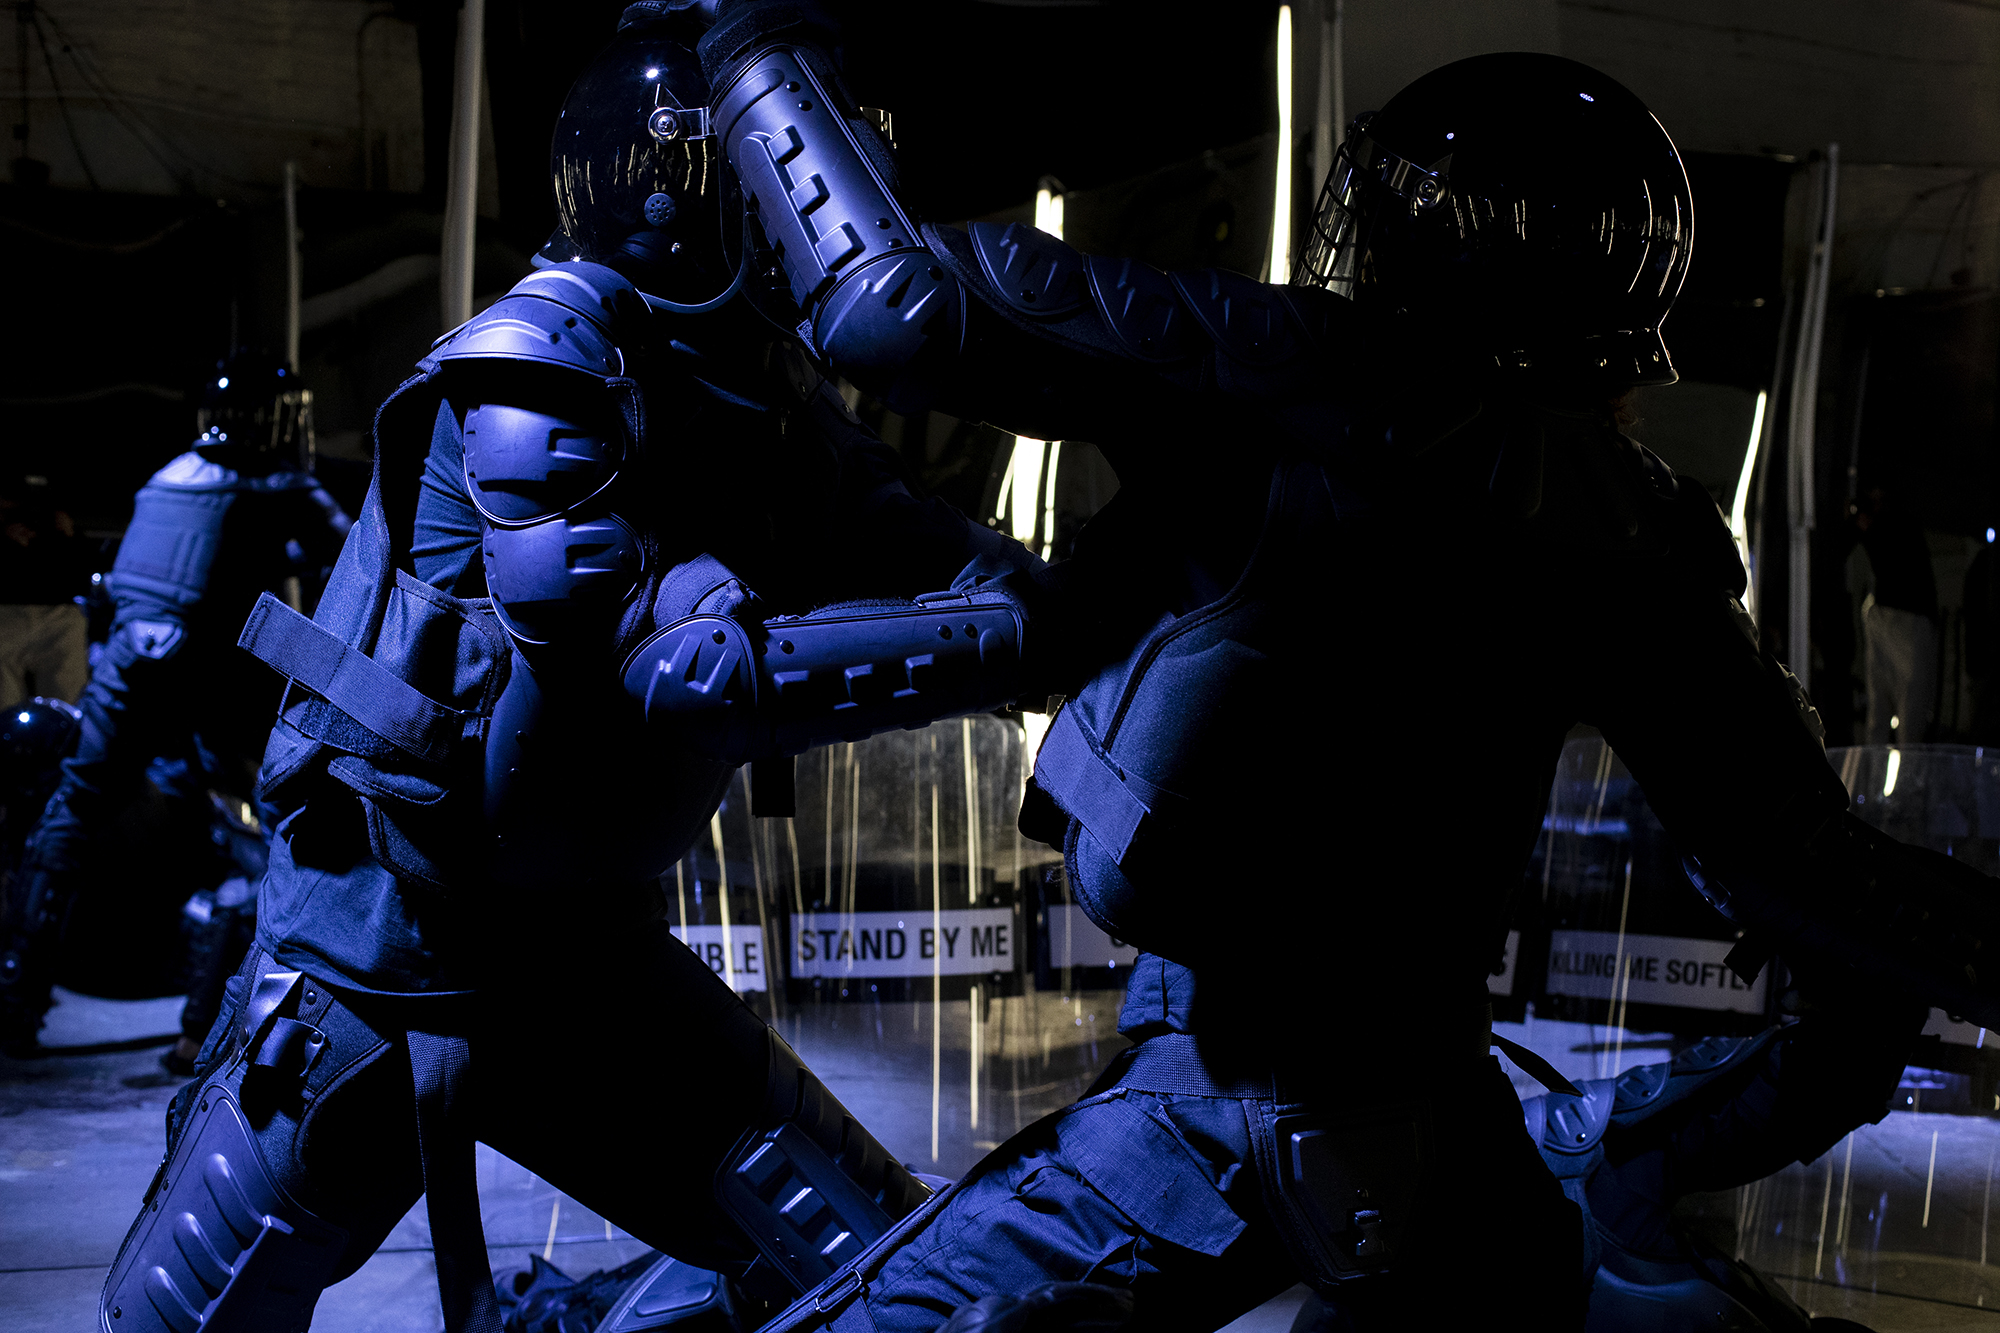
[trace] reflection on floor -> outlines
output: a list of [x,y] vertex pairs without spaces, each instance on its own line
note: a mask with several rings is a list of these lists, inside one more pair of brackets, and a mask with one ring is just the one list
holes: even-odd
[[[1775,1276],[1813,1313],[1850,1318],[1884,1333],[1999,1329],[2000,1285],[1987,1265],[1993,1175],[2000,1152],[2000,1120],[1919,1113],[1895,1113],[1808,1166],[1795,1166],[1746,1190],[1702,1198],[1696,1207],[1711,1235]],[[175,1029],[178,1001],[111,1002],[64,995],[44,1039],[72,1052],[30,1062],[0,1061],[0,1320],[10,1333],[68,1333],[93,1326],[97,1287],[162,1152],[162,1117],[173,1086],[158,1075],[156,1042]],[[780,1012],[777,1024],[856,1114],[900,1156],[922,1168],[955,1175],[1017,1129],[1078,1096],[1118,1047],[1115,992],[922,1003],[821,1005]],[[644,1244],[502,1157],[482,1148],[479,1167],[484,1217],[496,1271],[509,1271],[539,1252],[575,1276],[640,1254]],[[419,1205],[360,1273],[326,1293],[313,1328],[319,1333],[434,1333],[441,1327],[424,1215]],[[1543,1021],[1500,1029],[1540,1052],[1570,1078],[1593,1078],[1667,1057],[1659,1036]],[[1232,1333],[1288,1333],[1302,1293],[1295,1289],[1238,1322]],[[1517,1075],[1524,1096],[1541,1089]]]

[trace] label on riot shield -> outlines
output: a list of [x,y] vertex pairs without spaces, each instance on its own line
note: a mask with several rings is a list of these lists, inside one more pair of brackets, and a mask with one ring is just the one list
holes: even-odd
[[1047,908],[1047,926],[1049,937],[1049,966],[1056,968],[1079,967],[1130,967],[1136,960],[1139,950],[1110,936],[1074,904],[1057,904]]
[[1017,969],[1016,921],[1013,911],[1007,907],[904,912],[808,913],[791,915],[791,974],[794,978],[917,977],[1011,972]]
[[1726,941],[1609,932],[1553,931],[1547,977],[1549,994],[1742,1013],[1762,1013],[1768,970],[1747,985],[1722,962],[1734,945]]
[[762,932],[755,924],[724,927],[720,925],[671,926],[672,935],[680,939],[718,975],[730,983],[737,992],[764,991],[768,989],[765,943]]

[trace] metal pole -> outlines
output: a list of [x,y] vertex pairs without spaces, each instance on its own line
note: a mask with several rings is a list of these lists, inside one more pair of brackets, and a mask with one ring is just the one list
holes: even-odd
[[1810,627],[1811,573],[1811,536],[1816,523],[1815,505],[1816,479],[1815,454],[1816,402],[1837,204],[1838,144],[1829,144],[1822,167],[1822,185],[1793,376],[1788,467],[1790,550],[1787,656],[1792,669],[1806,689],[1811,685]]
[[464,323],[472,314],[474,244],[476,240],[480,114],[482,101],[484,0],[464,0],[459,24],[454,107],[449,156],[442,253],[441,298],[443,320],[447,328]]
[[[1348,125],[1344,73],[1344,0],[1333,0],[1333,17],[1331,25],[1332,105],[1333,133],[1344,138]],[[1332,165],[1332,154],[1330,149],[1326,166],[1330,172]]]
[[299,370],[302,287],[302,259],[297,214],[297,167],[294,161],[286,161],[284,168],[284,218],[286,246],[286,279],[285,365],[293,374]]
[[1334,146],[1333,54],[1335,47],[1335,21],[1330,15],[1338,12],[1341,0],[1332,0],[1331,9],[1322,4],[1316,77],[1316,91],[1312,154],[1314,202],[1332,167]]

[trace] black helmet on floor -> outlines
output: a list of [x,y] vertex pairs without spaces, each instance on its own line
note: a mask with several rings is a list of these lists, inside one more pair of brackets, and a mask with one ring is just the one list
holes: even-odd
[[1676,377],[1659,331],[1689,269],[1693,236],[1692,198],[1682,161],[1666,131],[1638,98],[1610,77],[1575,61],[1538,53],[1483,55],[1441,67],[1408,85],[1377,112],[1357,118],[1338,154],[1292,282],[1325,287],[1363,303],[1436,323],[1440,334],[1514,368],[1602,388],[1671,383]]
[[37,696],[9,707],[0,717],[0,806],[5,806],[10,824],[18,817],[26,822],[22,829],[34,822],[60,776],[59,764],[72,753],[80,728],[80,709],[60,699]]
[[579,76],[564,102],[553,138],[551,164],[559,227],[537,259],[542,264],[580,259],[612,266],[643,291],[679,302],[702,301],[727,288],[735,266],[724,252],[720,231],[726,167],[708,125],[709,86],[693,49],[709,19],[702,4],[649,0],[626,9],[615,37]]
[[263,353],[240,352],[217,364],[201,393],[195,450],[211,461],[246,473],[261,474],[283,469],[312,470],[315,447],[312,414],[312,394],[297,374],[275,357]]

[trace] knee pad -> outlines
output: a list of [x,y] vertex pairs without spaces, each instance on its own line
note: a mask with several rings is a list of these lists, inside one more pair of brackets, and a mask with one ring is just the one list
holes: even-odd
[[318,1219],[291,1200],[275,1182],[238,1103],[235,1079],[220,1075],[205,1083],[185,1115],[175,1148],[154,1184],[110,1271],[100,1303],[100,1333],[304,1333],[319,1295],[331,1279],[347,1245],[347,1231]]

